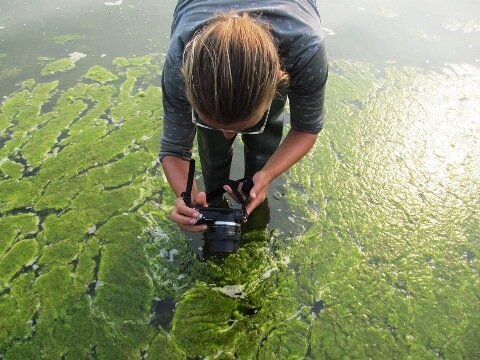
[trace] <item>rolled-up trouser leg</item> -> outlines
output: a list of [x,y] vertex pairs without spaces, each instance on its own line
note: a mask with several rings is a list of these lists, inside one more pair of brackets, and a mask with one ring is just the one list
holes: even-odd
[[231,165],[233,154],[232,145],[235,138],[230,139],[226,139],[221,131],[211,130],[199,127],[197,129],[197,139],[199,150],[199,152],[206,192],[208,193],[215,190],[224,185],[229,178]]

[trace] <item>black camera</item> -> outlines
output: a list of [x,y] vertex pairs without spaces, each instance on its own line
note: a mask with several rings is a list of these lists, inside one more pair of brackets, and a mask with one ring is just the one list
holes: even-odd
[[[239,242],[241,237],[241,224],[247,220],[248,216],[245,206],[248,199],[248,195],[245,200],[237,189],[240,182],[243,182],[242,187],[242,192],[248,194],[253,185],[252,179],[241,179],[236,181],[228,180],[227,183],[232,189],[235,195],[241,203],[241,208],[222,208],[202,207],[194,206],[191,201],[191,192],[195,167],[195,161],[191,159],[188,178],[186,189],[181,195],[186,205],[195,208],[200,214],[196,224],[207,224],[208,228],[205,246],[207,251],[212,254],[225,253],[231,253],[237,251]],[[222,187],[207,194],[207,202],[211,199],[217,197],[225,192]]]

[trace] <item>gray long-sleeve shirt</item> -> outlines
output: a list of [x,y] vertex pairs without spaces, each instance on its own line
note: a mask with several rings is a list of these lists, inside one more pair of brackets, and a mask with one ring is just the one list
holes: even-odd
[[190,159],[195,133],[195,127],[191,120],[191,108],[184,91],[184,84],[180,71],[182,65],[184,48],[196,31],[210,21],[216,14],[224,12],[248,12],[260,20],[270,25],[273,36],[277,42],[282,65],[291,78],[288,91],[291,129],[311,133],[317,133],[322,129],[324,122],[324,98],[328,69],[325,40],[321,27],[320,18],[314,0],[255,0],[245,1],[223,0],[179,0],[173,15],[170,44],[165,61],[162,76],[164,119],[163,132],[161,140],[160,158],[171,155],[186,159]]

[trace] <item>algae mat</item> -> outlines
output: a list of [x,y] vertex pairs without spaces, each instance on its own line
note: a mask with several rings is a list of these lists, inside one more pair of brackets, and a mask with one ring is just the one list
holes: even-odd
[[55,69],[51,63],[40,80],[27,80],[1,102],[0,123],[0,359],[127,359],[131,358],[166,359],[320,359],[353,358],[472,359],[480,357],[479,198],[480,189],[479,104],[480,70],[476,67],[452,65],[434,73],[408,68],[376,69],[368,65],[334,61],[328,88],[328,122],[314,150],[286,176],[286,200],[313,225],[301,235],[288,235],[275,231],[246,233],[240,251],[221,262],[199,260],[187,239],[168,220],[172,196],[157,160],[158,142],[162,127],[161,90],[154,82],[161,69],[156,58],[148,56],[115,60],[110,70],[95,65],[72,87],[64,88],[55,70],[69,71],[70,66]]

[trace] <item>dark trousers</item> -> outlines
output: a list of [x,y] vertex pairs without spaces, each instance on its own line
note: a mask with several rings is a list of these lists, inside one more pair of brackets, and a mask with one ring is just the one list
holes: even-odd
[[[199,127],[197,129],[197,137],[199,152],[206,192],[210,192],[223,186],[230,175],[231,164],[233,155],[232,145],[235,139],[226,139],[221,131],[207,129]],[[279,97],[274,100],[271,107],[267,124],[263,133],[254,135],[242,135],[242,139],[244,146],[244,154],[245,164],[244,177],[251,177],[258,171],[262,169],[265,164],[278,147],[282,138],[283,130],[283,116],[281,116],[285,101],[285,97]]]

